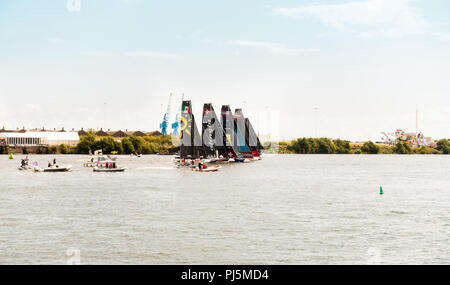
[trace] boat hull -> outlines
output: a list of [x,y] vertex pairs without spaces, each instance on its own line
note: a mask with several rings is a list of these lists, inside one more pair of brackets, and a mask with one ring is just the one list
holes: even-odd
[[94,167],[93,171],[96,172],[105,172],[103,173],[112,172],[124,172],[126,168],[114,168],[110,169],[106,168],[103,169],[103,168]]
[[39,167],[34,168],[34,171],[37,172],[67,172],[71,171],[71,166],[66,167],[50,168],[41,169],[43,168],[37,168]]
[[203,172],[215,172],[217,171],[222,167],[218,165],[204,169],[200,169],[200,171],[198,168],[192,169],[192,171]]

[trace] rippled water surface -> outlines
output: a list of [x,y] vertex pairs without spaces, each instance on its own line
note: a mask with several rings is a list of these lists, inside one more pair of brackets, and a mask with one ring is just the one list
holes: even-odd
[[[225,165],[218,173],[201,173],[172,168],[170,156],[146,156],[141,158],[119,157],[120,164],[129,168],[123,173],[93,173],[92,169],[81,167],[87,156],[56,156],[59,164],[73,164],[73,171],[68,173],[39,173],[18,171],[19,157],[9,161],[6,156],[0,156],[0,264],[67,264],[73,252],[80,252],[79,259],[82,264],[187,264],[360,264],[371,263],[404,264],[450,264],[450,156],[279,155],[265,158],[258,162]],[[53,156],[36,156],[30,159],[45,165]],[[380,184],[384,190],[384,196],[379,195]]]

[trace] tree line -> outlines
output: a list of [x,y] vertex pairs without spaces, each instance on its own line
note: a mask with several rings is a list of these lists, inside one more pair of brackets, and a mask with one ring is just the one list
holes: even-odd
[[[176,149],[172,144],[170,135],[148,136],[143,137],[131,136],[123,138],[99,137],[92,133],[88,133],[87,135],[81,136],[79,144],[71,150],[66,148],[66,149],[60,153],[69,153],[74,151],[78,154],[88,154],[89,152],[101,149],[103,153],[108,154],[112,153],[123,154],[130,154],[134,153],[145,154],[167,153],[175,151]],[[64,149],[60,146],[61,150]]]
[[360,144],[352,143],[346,140],[325,138],[299,138],[288,143],[280,144],[280,152],[283,153],[308,154],[450,154],[450,139],[445,139],[439,140],[436,147],[428,147],[424,146],[416,148],[411,147],[407,142],[397,142],[394,146],[376,144],[370,141]]

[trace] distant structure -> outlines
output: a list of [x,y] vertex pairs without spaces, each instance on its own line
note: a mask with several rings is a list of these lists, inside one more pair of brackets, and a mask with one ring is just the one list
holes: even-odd
[[162,134],[166,135],[167,134],[168,124],[169,126],[170,113],[172,97],[172,93],[170,93],[166,113],[164,114],[163,121],[160,125],[161,131]]
[[[172,130],[172,132],[173,136],[177,137],[180,135],[180,131],[181,119],[181,108],[182,107],[178,108],[178,111],[175,117],[175,122],[171,124]],[[181,98],[181,102],[185,101],[184,100],[184,93],[183,93]]]
[[398,129],[393,133],[382,132],[383,137],[382,139],[385,144],[393,145],[399,142],[403,142],[408,143],[412,147],[420,147],[422,146],[433,147],[437,146],[435,140],[430,137],[426,137],[420,132],[416,131],[416,133],[408,133],[400,129]]
[[4,132],[0,133],[0,145],[4,145],[13,147],[17,146],[21,147],[32,146],[54,146],[63,144],[70,145],[75,145],[79,143],[79,136],[77,132],[47,132],[30,132],[27,131],[23,132]]
[[419,110],[416,106],[415,121],[415,133],[410,132],[410,133],[406,132],[401,129],[398,129],[394,132],[382,132],[382,141],[387,144],[393,145],[399,142],[403,142],[407,143],[412,147],[420,147],[424,146],[431,147],[437,146],[435,140],[430,137],[425,137],[423,133],[419,131]]

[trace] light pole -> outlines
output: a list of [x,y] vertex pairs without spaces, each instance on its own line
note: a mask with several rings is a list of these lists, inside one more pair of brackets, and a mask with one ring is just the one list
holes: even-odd
[[318,107],[314,107],[314,111],[315,121],[314,126],[315,124],[314,129],[314,135],[316,139],[318,136]]

